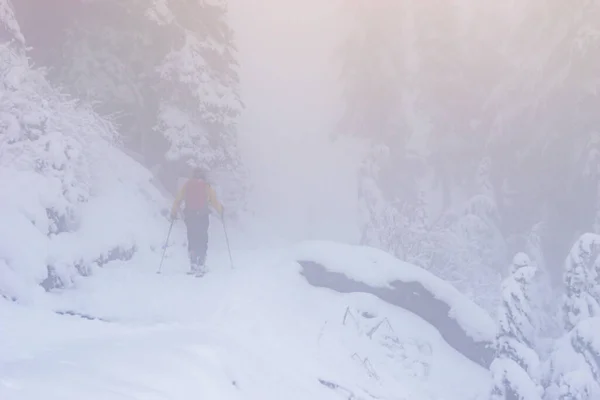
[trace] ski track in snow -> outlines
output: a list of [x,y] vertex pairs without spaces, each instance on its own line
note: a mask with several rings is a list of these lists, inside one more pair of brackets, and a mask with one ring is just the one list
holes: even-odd
[[[76,288],[50,294],[42,305],[27,306],[0,300],[0,400],[135,399],[250,399],[263,400],[296,399],[469,400],[484,392],[489,382],[489,373],[452,350],[432,326],[410,313],[387,304],[370,295],[355,294],[347,295],[310,287],[298,274],[297,265],[279,251],[248,254],[234,271],[229,269],[226,255],[214,264],[226,267],[215,269],[202,278],[189,277],[168,263],[160,276],[147,267],[117,262],[111,263],[91,277],[78,279]],[[381,325],[371,336],[367,335],[377,324]]]

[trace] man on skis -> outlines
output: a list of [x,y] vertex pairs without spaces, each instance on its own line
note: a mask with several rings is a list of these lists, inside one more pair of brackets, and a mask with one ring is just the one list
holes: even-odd
[[206,257],[208,242],[209,214],[209,203],[218,213],[221,217],[223,214],[223,207],[217,199],[214,189],[207,183],[203,171],[199,168],[194,168],[192,178],[187,180],[177,194],[171,212],[171,219],[176,219],[181,203],[185,201],[185,207],[183,212],[184,220],[187,230],[188,250],[191,266],[191,272],[198,274],[203,272]]

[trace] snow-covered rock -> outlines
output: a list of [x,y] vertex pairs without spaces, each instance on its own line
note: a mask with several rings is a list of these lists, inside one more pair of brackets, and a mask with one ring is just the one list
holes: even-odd
[[314,241],[303,243],[293,248],[293,256],[302,266],[302,275],[314,286],[325,287],[343,293],[360,292],[372,294],[391,304],[401,307],[414,313],[437,328],[440,333],[449,344],[469,358],[487,367],[493,358],[492,344],[496,335],[496,325],[489,315],[450,284],[423,269],[400,260],[380,250],[364,246],[354,246],[344,244]]

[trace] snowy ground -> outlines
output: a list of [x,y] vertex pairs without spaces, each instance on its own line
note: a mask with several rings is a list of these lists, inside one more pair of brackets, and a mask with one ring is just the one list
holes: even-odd
[[0,300],[0,400],[131,399],[251,399],[262,400],[299,399],[470,400],[483,392],[489,383],[488,372],[468,360],[448,346],[433,327],[414,315],[366,294],[341,294],[311,287],[298,274],[299,268],[287,250],[235,252],[236,270],[230,270],[227,256],[211,254],[213,265],[220,265],[202,279],[185,276],[184,270],[167,261],[163,275],[155,274],[156,266],[116,262],[110,263],[91,277],[78,279],[75,288],[46,295],[45,301],[26,306]]

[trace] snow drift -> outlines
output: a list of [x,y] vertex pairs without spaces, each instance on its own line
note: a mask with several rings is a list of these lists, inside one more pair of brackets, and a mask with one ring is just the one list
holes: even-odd
[[329,288],[341,293],[369,293],[393,305],[401,307],[417,315],[437,328],[442,336],[448,343],[467,357],[485,367],[489,366],[493,358],[492,346],[496,333],[496,325],[488,314],[447,282],[416,266],[401,261],[387,253],[374,248],[323,242],[307,242],[295,247],[294,254],[302,268],[302,274],[313,286]]

